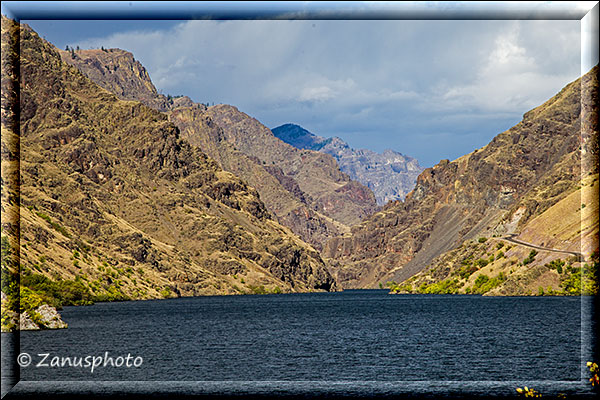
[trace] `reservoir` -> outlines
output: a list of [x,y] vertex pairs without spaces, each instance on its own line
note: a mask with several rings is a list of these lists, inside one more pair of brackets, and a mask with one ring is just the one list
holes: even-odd
[[[66,307],[60,312],[70,328],[64,330],[21,332],[20,351],[31,355],[31,365],[20,369],[21,381],[13,395],[57,388],[76,391],[94,382],[105,382],[92,390],[110,391],[165,391],[194,394],[318,394],[397,396],[428,395],[439,397],[453,393],[513,395],[516,387],[531,386],[545,395],[563,393],[577,397],[590,395],[586,362],[590,356],[591,338],[582,322],[589,299],[584,297],[493,297],[446,295],[390,295],[384,290],[350,290],[345,292],[269,295],[219,296],[96,304],[92,306]],[[84,367],[87,356],[89,361],[101,358],[103,366]]]

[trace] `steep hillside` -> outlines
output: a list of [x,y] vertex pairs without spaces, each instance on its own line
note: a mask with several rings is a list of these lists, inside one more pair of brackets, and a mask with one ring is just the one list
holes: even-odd
[[292,177],[286,176],[278,166],[266,163],[237,149],[225,137],[222,128],[217,125],[201,106],[178,107],[168,113],[170,120],[180,128],[183,138],[187,139],[191,144],[201,149],[218,162],[222,168],[235,174],[253,186],[259,193],[261,199],[277,220],[319,250],[328,239],[350,229],[344,225],[317,211],[311,196],[301,190],[297,183]]
[[[235,108],[228,106],[216,106],[209,109],[202,104],[193,103],[187,97],[175,98],[158,94],[143,66],[136,61],[131,53],[118,49],[61,51],[62,59],[77,68],[101,86],[124,99],[141,101],[145,104],[160,111],[168,111],[169,118],[181,131],[182,137],[217,161],[222,168],[240,177],[258,191],[267,208],[279,222],[287,226],[304,240],[320,250],[328,239],[348,231],[349,226],[375,210],[376,205],[371,192],[342,174],[334,160],[309,151],[309,162],[304,165],[300,159],[308,156],[276,139],[266,127],[235,109],[238,120],[245,119],[254,121],[247,126],[254,134],[230,127],[224,114]],[[286,163],[291,161],[294,165],[290,168],[273,161],[270,148],[286,156]],[[239,147],[239,140],[250,135],[265,137],[261,140]],[[314,182],[304,178],[310,175],[318,177]]]
[[597,283],[592,279],[598,264],[598,192],[599,186],[598,173],[584,177],[580,187],[525,224],[519,235],[488,238],[484,237],[466,241],[460,246],[439,256],[424,270],[400,284],[388,283],[392,290],[399,293],[478,293],[486,295],[552,295],[557,294],[578,295],[582,293],[597,293]]
[[[87,299],[148,298],[197,295],[332,290],[335,284],[318,253],[289,230],[273,220],[255,190],[182,139],[179,129],[163,114],[138,102],[121,100],[95,84],[76,69],[64,63],[56,49],[25,26],[20,33],[21,78],[20,97],[20,207],[14,207],[18,186],[15,178],[2,184],[3,234],[14,247],[19,230],[13,223],[20,216],[20,255],[21,282],[29,282],[37,289],[42,281],[47,287],[64,282],[76,283]],[[10,166],[9,140],[3,118],[2,167]],[[3,18],[2,33],[3,46],[18,25]],[[20,213],[10,222],[3,214]]]
[[345,174],[341,172],[335,160],[329,155],[314,151],[297,149],[285,143],[274,136],[271,131],[257,120],[240,111],[235,107],[228,105],[218,105],[208,108],[207,113],[217,125],[221,127],[228,141],[245,154],[255,157],[268,166],[272,165],[280,168],[284,175],[293,179],[301,190],[311,197],[314,209],[340,223],[349,226],[356,224],[376,209],[376,202],[373,194],[368,188],[352,180]]
[[385,280],[403,281],[427,267],[435,258],[471,239],[517,233],[530,221],[576,190],[580,183],[581,168],[580,164],[581,88],[585,97],[597,89],[597,67],[584,77],[568,85],[555,96],[539,107],[525,114],[522,121],[514,127],[498,135],[487,145],[452,162],[444,160],[432,168],[428,168],[418,177],[416,187],[403,202],[390,203],[382,210],[352,229],[351,235],[333,239],[328,243],[324,252],[325,256],[338,261],[337,276],[345,287],[372,287]]
[[286,124],[272,129],[273,134],[280,139],[296,148],[314,150],[329,154],[335,158],[343,172],[347,173],[351,179],[355,180],[367,186],[373,191],[378,204],[383,205],[389,201],[404,200],[405,196],[414,188],[417,177],[423,170],[415,159],[389,149],[380,154],[370,150],[364,149],[355,150],[338,137],[326,138],[318,136],[295,124]]

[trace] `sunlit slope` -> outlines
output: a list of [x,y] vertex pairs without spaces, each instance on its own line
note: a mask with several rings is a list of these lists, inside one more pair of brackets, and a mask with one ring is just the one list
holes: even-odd
[[338,266],[333,271],[344,287],[374,287],[389,280],[401,282],[423,270],[436,265],[436,258],[461,246],[465,241],[520,232],[526,224],[577,190],[582,176],[581,147],[591,154],[597,154],[597,149],[592,145],[595,135],[581,133],[593,125],[593,99],[597,97],[597,66],[587,74],[566,86],[556,95],[540,106],[524,114],[523,120],[512,128],[498,135],[487,145],[454,161],[444,160],[420,174],[415,188],[404,201],[391,203],[352,229],[352,234],[335,238],[328,242],[323,254]]
[[[598,200],[599,180],[598,173],[585,177],[580,187],[527,223],[520,234],[514,237],[518,243],[499,237],[482,237],[464,242],[461,246],[443,254],[434,260],[428,268],[403,283],[390,285],[398,292],[423,293],[475,293],[491,295],[577,294],[581,292],[581,269],[598,262]],[[585,279],[591,276],[590,272],[584,276],[584,289],[586,284]]]
[[[267,292],[285,292],[335,289],[335,284],[318,252],[272,218],[256,191],[183,139],[179,130],[165,115],[138,102],[119,99],[61,60],[58,51],[25,26],[20,33],[21,77],[20,100],[20,169],[20,260],[22,273],[42,275],[53,281],[76,280],[92,295],[98,298],[114,299]],[[17,194],[15,182],[2,181],[2,209],[8,211]],[[17,24],[3,18],[2,39],[18,28]],[[8,222],[2,229],[13,244],[17,243],[15,226]],[[5,156],[3,143],[3,167],[11,161]]]
[[119,49],[92,49],[83,50],[59,51],[63,60],[77,68],[96,83],[123,99],[140,101],[154,109],[167,113],[171,121],[180,129],[182,137],[217,161],[222,168],[238,176],[258,191],[263,202],[277,220],[319,250],[329,238],[349,231],[349,225],[356,223],[376,209],[375,198],[369,189],[353,181],[339,171],[339,167],[330,156],[311,151],[300,151],[276,138],[264,125],[232,106],[222,105],[207,108],[205,104],[193,102],[185,96],[168,96],[158,93],[143,65],[129,52]]

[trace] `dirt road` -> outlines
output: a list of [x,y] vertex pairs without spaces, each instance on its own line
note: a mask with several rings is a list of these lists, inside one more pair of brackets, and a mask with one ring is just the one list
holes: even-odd
[[568,254],[577,257],[577,260],[581,262],[585,260],[583,253],[561,250],[539,246],[529,243],[524,242],[519,240],[513,239],[518,234],[511,234],[509,235],[498,239],[507,241],[516,244],[535,249],[539,250],[548,251],[559,253]]

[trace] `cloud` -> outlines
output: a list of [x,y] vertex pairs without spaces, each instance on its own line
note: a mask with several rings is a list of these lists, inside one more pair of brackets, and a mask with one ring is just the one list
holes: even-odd
[[331,99],[335,97],[334,91],[330,88],[326,86],[321,86],[317,87],[312,87],[302,88],[299,98],[300,101],[323,101]]
[[[562,54],[571,52],[571,64],[557,73],[544,67],[546,55],[542,57],[539,51],[531,50],[532,44],[527,42],[527,38],[538,37],[537,32],[525,36],[521,30],[522,24],[515,21],[499,32],[489,52],[480,65],[469,83],[455,86],[441,87],[434,102],[440,110],[465,109],[470,109],[488,112],[492,111],[501,112],[524,112],[536,106],[554,94],[571,80],[576,79],[578,74],[574,63],[577,53],[563,48]],[[571,44],[576,41],[577,35],[571,34]],[[556,35],[556,40],[560,43],[560,36]]]
[[[391,148],[420,159],[427,166],[453,154],[464,154],[473,150],[473,144],[485,143],[495,135],[518,121],[524,112],[542,103],[580,74],[580,21],[516,21],[494,20],[479,21],[341,20],[303,20],[219,21],[199,20],[182,22],[168,29],[152,30],[150,21],[147,29],[114,34],[75,43],[83,47],[118,47],[131,51],[145,66],[158,89],[164,93],[189,95],[195,101],[233,104],[270,127],[289,122],[297,123],[320,135],[338,135],[354,146],[380,150]],[[470,140],[448,140],[448,132]],[[420,135],[427,135],[428,146],[421,144]]]

